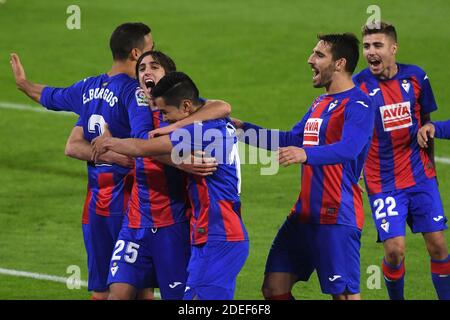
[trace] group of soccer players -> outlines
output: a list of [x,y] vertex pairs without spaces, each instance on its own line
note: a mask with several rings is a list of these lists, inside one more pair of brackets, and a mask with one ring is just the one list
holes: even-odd
[[[315,99],[305,115],[289,132],[267,131],[256,125],[229,118],[230,108],[226,102],[201,99],[195,83],[185,74],[177,71],[174,62],[165,54],[154,50],[150,28],[140,23],[124,23],[113,32],[110,42],[114,63],[108,73],[82,80],[67,88],[54,88],[33,83],[27,80],[18,56],[13,53],[11,61],[18,88],[48,109],[76,112],[79,117],[66,146],[66,154],[88,162],[88,189],[83,216],[83,233],[88,259],[89,287],[95,299],[152,299],[152,288],[160,287],[162,299],[232,299],[237,276],[249,255],[248,237],[240,215],[240,176],[236,128],[243,130],[243,142],[278,151],[280,165],[302,164],[301,192],[290,214],[276,236],[268,256],[262,292],[266,299],[293,299],[291,291],[296,282],[308,280],[313,271],[317,271],[322,291],[336,299],[360,299],[360,240],[364,219],[362,196],[358,183],[363,168],[367,189],[379,240],[384,244],[383,272],[390,299],[404,299],[405,251],[405,229],[408,222],[412,232],[422,232],[431,260],[432,280],[439,299],[450,299],[450,260],[443,230],[447,228],[431,153],[433,137],[450,138],[450,122],[430,122],[429,114],[437,108],[427,75],[420,67],[396,63],[397,35],[393,25],[382,22],[377,28],[363,27],[363,53],[369,67],[352,77],[359,58],[359,40],[351,33],[322,35],[308,60],[313,72],[313,87],[325,89],[325,93]],[[258,136],[255,142],[245,137],[250,130],[277,137],[278,144],[263,143],[268,138]],[[174,162],[175,153],[191,163]]]

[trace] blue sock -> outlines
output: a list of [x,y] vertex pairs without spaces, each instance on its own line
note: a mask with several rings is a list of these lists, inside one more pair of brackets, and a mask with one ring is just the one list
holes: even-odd
[[405,273],[404,260],[397,266],[393,266],[388,263],[383,258],[383,271],[385,282],[389,297],[392,300],[404,300],[404,279]]
[[439,300],[450,300],[450,255],[445,259],[441,260],[437,260],[431,259],[431,271],[433,284],[437,293]]

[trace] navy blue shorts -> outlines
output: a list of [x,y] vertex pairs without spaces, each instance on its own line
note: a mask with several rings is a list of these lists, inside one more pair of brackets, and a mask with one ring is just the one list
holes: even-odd
[[90,214],[88,224],[83,224],[82,228],[85,247],[87,253],[88,271],[88,290],[91,291],[103,292],[108,290],[108,286],[107,282],[111,257],[116,241],[122,226],[123,219],[124,215],[112,215],[108,217],[102,216],[95,214]]
[[189,275],[183,300],[232,300],[234,296],[237,275],[241,270],[249,254],[249,241],[230,242],[220,241],[209,241],[205,244],[192,246],[192,254],[188,269]]
[[111,260],[108,280],[108,284],[117,283],[127,283],[139,289],[158,286],[160,288],[161,298],[167,300],[182,300],[186,286],[187,274],[187,266],[190,258],[189,225],[188,221],[182,223],[178,223],[170,226],[158,228],[131,228],[124,226],[120,232]]
[[285,221],[274,240],[267,259],[265,273],[280,272],[292,273],[297,275],[297,281],[307,281],[315,269],[317,272],[322,292],[328,294],[339,294],[348,293],[355,294],[360,292],[360,243],[361,231],[356,227],[340,225],[301,224],[294,218]]
[[369,196],[372,214],[378,233],[379,240],[384,241],[387,239],[399,236],[405,236],[407,222],[413,233],[424,232],[434,232],[447,229],[446,224],[447,220],[444,214],[443,207],[438,188],[436,178],[426,180],[412,187],[394,191],[374,194]]

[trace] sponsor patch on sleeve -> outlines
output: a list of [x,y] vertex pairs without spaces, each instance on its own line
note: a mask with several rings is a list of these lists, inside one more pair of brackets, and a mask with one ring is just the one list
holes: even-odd
[[149,105],[147,101],[147,98],[144,92],[141,88],[137,88],[135,94],[136,102],[138,106],[144,106],[148,107]]

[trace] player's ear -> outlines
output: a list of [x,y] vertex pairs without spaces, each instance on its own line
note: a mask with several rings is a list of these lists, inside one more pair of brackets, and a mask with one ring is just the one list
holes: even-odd
[[398,43],[394,42],[392,46],[392,53],[394,56],[397,52],[398,48]]
[[141,53],[140,52],[137,48],[134,48],[131,50],[130,57],[132,61],[137,61],[140,56]]
[[344,70],[345,72],[346,60],[345,58],[340,58],[342,59],[338,59],[335,63],[335,71],[340,72]]
[[187,113],[191,113],[192,109],[192,101],[188,99],[183,99],[181,103],[181,111]]

